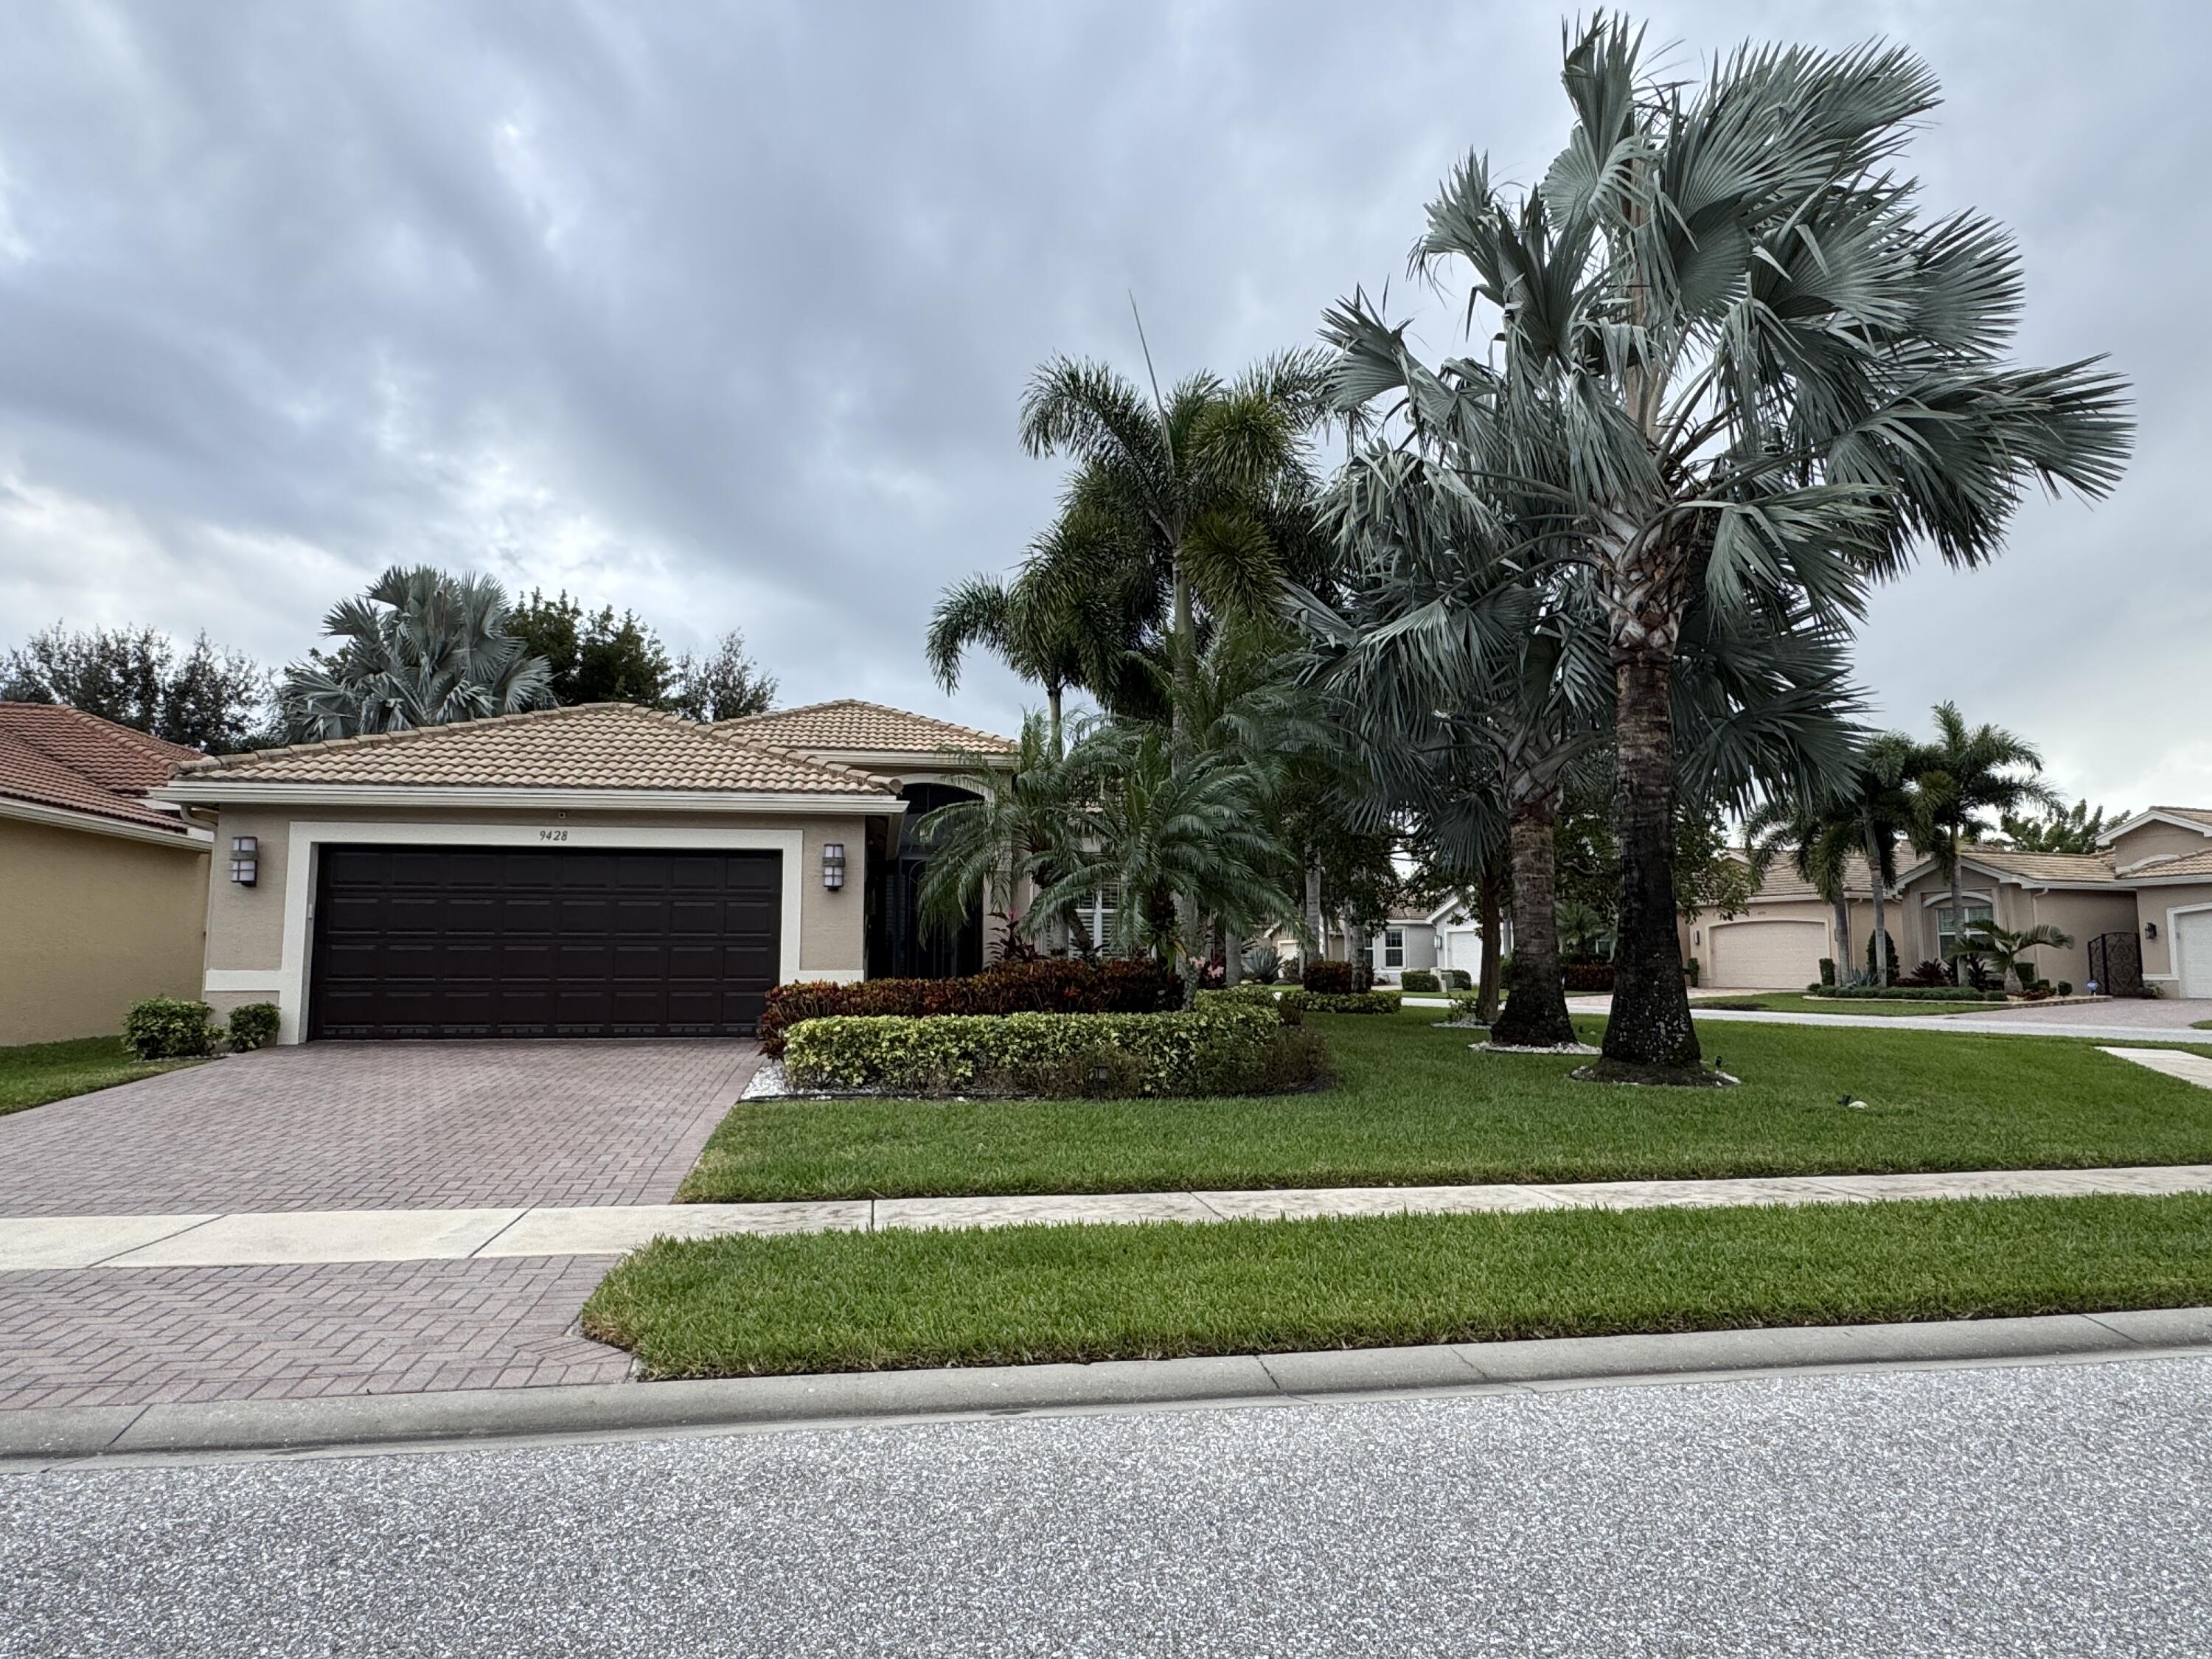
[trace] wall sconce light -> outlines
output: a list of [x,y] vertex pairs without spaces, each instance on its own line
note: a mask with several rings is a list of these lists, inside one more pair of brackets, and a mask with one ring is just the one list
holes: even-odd
[[2158,938],[2158,930],[2156,922],[2146,922],[2144,926],[2144,936],[2147,939],[2154,940]]
[[253,836],[237,836],[231,841],[230,878],[234,884],[250,887],[258,884],[258,838]]
[[835,890],[842,889],[845,881],[845,848],[842,843],[830,842],[823,844],[822,873],[823,884],[825,890]]

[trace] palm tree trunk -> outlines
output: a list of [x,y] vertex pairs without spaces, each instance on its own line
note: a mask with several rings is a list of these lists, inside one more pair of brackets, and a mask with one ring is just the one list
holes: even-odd
[[1855,975],[1855,963],[1851,951],[1848,902],[1848,890],[1840,891],[1833,904],[1836,935],[1835,975],[1837,986],[1840,987],[1851,983]]
[[[1680,955],[1674,878],[1674,745],[1670,709],[1671,646],[1651,638],[1640,647],[1616,647],[1616,735],[1618,758],[1614,820],[1622,870],[1616,930],[1613,994],[1602,1048],[1608,1066],[1634,1068],[1646,1080],[1664,1080],[1664,1073],[1690,1074],[1699,1069],[1700,1052],[1691,1015]],[[1516,969],[1522,948],[1516,936]]]
[[1310,942],[1301,944],[1301,957],[1306,960],[1326,957],[1326,945],[1322,935],[1322,874],[1318,862],[1310,863],[1305,872],[1304,893],[1304,921]]
[[1512,802],[1509,817],[1514,944],[1510,990],[1504,1008],[1492,1026],[1491,1042],[1500,1047],[1551,1047],[1577,1041],[1565,998],[1558,948],[1555,848],[1556,797],[1548,793],[1532,793],[1528,798]]
[[1494,867],[1486,868],[1477,887],[1478,921],[1480,932],[1476,1018],[1486,1024],[1494,1024],[1498,1017],[1501,999],[1498,970],[1503,927],[1499,890],[1503,873]]
[[1224,951],[1224,984],[1227,987],[1234,987],[1241,983],[1243,941],[1240,933],[1224,926],[1222,933]]
[[1869,832],[1867,840],[1867,854],[1869,865],[1874,937],[1872,941],[1875,956],[1875,985],[1885,988],[1890,981],[1891,965],[1888,959],[1881,862],[1875,836]]
[[1055,763],[1065,759],[1062,735],[1063,725],[1062,720],[1064,687],[1056,680],[1047,685],[1051,755]]
[[[1963,917],[1962,869],[1960,859],[1960,836],[1955,828],[1950,834],[1950,861],[1949,890],[1953,948],[1956,949],[1963,943],[1965,925]],[[1964,985],[1967,983],[1968,973],[1966,958],[1960,955],[1954,963],[1954,984]]]

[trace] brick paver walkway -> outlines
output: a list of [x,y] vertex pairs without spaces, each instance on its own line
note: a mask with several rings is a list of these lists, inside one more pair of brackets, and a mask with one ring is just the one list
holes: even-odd
[[490,1261],[50,1272],[9,1275],[0,1291],[6,1310],[6,1346],[0,1349],[0,1409],[409,1392],[503,1386],[619,1382],[627,1375],[629,1355],[582,1338],[574,1328],[581,1304],[615,1257],[571,1256]]
[[758,1051],[750,1042],[316,1043],[238,1056],[0,1118],[0,1216],[125,1214],[206,1211],[626,1204],[667,1200],[749,1077]]
[[[158,1215],[205,1212],[634,1205],[668,1200],[757,1063],[756,1044],[726,1042],[316,1044],[235,1057],[0,1118],[0,1217]],[[349,1394],[621,1380],[628,1357],[574,1332],[580,1307],[614,1257],[581,1255],[275,1266],[69,1268],[6,1274],[0,1281],[0,1408]]]

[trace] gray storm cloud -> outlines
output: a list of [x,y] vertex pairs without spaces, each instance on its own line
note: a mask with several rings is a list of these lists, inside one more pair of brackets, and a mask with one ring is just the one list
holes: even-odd
[[[1469,147],[1488,149],[1505,178],[1534,178],[1564,132],[1557,16],[1520,6],[712,7],[180,4],[18,8],[0,69],[0,637],[58,618],[207,631],[276,662],[304,650],[324,607],[392,559],[429,559],[635,607],[680,647],[741,625],[792,699],[864,695],[1006,726],[1024,690],[984,666],[950,703],[928,683],[918,647],[927,607],[946,580],[1012,561],[1048,514],[1059,475],[1014,443],[1015,402],[1034,364],[1058,350],[1136,361],[1127,296],[1137,293],[1163,369],[1224,367],[1310,338],[1322,307],[1355,285],[1391,283],[1432,353],[1456,348],[1454,300],[1409,288],[1403,261],[1433,182]],[[2209,368],[2197,311],[2209,118],[2193,77],[2212,27],[2194,8],[1670,5],[1646,9],[1683,71],[1743,37],[1904,38],[1933,60],[1950,98],[1913,156],[1936,208],[1980,206],[2014,227],[2030,276],[2022,355],[2048,361],[2108,352],[2136,384],[2142,433],[2130,477],[2109,504],[2030,502],[1999,565],[1967,575],[1928,568],[1881,595],[1863,636],[1859,669],[1887,720],[1917,726],[1940,696],[2041,740],[2060,787],[2112,801],[2212,800],[2212,539],[2198,483]]]

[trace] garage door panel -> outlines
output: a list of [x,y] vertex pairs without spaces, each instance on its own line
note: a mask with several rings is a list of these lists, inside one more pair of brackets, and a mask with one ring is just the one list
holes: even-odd
[[1798,988],[1819,979],[1819,963],[1826,949],[1827,932],[1824,923],[1801,921],[1771,920],[1717,924],[1711,928],[1709,983],[1733,988]]
[[2179,994],[2188,999],[2212,999],[2212,912],[2183,912],[2173,918],[2172,938]]
[[753,1030],[780,968],[781,859],[766,854],[339,846],[321,849],[309,1027],[315,1036],[371,1036],[745,1035]]

